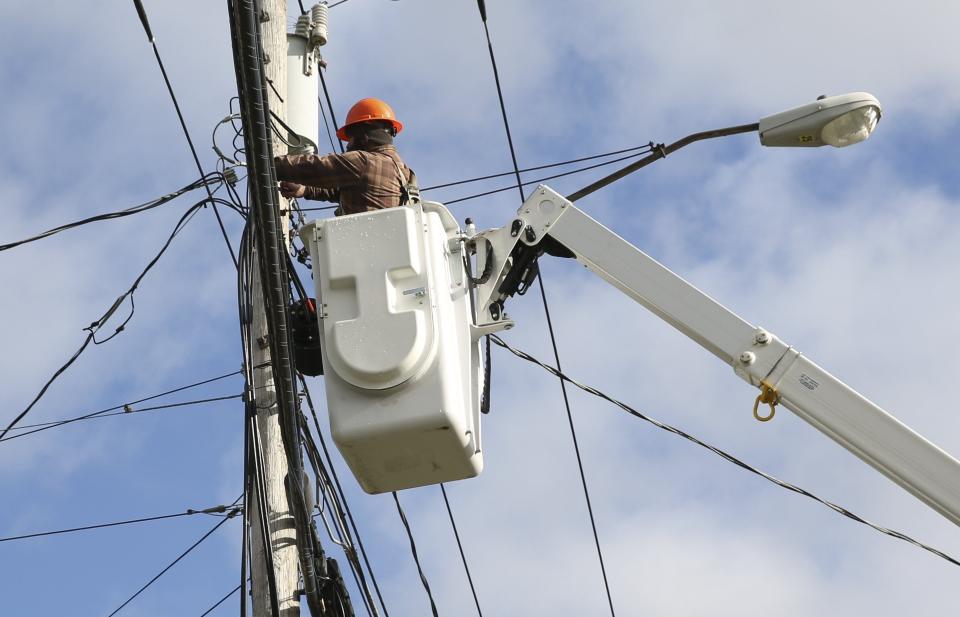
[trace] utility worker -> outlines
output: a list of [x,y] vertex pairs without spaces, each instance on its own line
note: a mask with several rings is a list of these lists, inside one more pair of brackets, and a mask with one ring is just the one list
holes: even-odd
[[350,109],[344,125],[337,130],[337,137],[348,144],[346,153],[321,156],[312,154],[279,156],[275,158],[276,174],[281,194],[288,198],[302,197],[306,199],[339,202],[336,215],[359,213],[403,205],[411,201],[420,201],[414,172],[405,165],[393,144],[393,138],[404,128],[389,105],[379,99],[367,98],[359,101]]

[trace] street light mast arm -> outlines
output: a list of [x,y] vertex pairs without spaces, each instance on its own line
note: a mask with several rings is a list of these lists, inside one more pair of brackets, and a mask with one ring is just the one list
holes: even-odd
[[661,145],[654,146],[654,151],[647,156],[567,196],[568,201],[576,201],[656,161],[661,159],[685,146],[698,141],[750,132],[759,131],[759,123],[749,124],[695,133],[687,136],[667,146]]

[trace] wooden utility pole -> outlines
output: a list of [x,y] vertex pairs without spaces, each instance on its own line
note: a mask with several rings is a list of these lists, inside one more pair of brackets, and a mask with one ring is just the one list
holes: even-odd
[[[298,617],[300,613],[298,569],[297,535],[285,488],[284,480],[288,472],[288,464],[281,435],[279,412],[272,372],[268,339],[267,316],[259,268],[253,267],[252,271],[254,368],[254,384],[258,408],[257,419],[262,445],[271,546],[280,615],[275,617]],[[286,100],[287,80],[286,0],[260,0],[260,23],[264,56],[264,73],[274,88],[268,88],[269,109],[282,119],[286,119],[285,105],[275,93],[281,94]],[[253,617],[271,617],[270,592],[259,515],[257,510],[258,502],[255,491],[251,498],[250,518],[251,524]],[[289,217],[287,200],[277,195],[285,238],[288,242]],[[273,135],[272,146],[274,154],[286,154],[286,146]]]

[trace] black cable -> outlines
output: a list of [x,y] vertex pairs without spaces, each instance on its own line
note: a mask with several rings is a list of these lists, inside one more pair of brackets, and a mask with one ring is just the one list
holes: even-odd
[[[523,186],[536,185],[546,181],[579,173],[630,159],[646,153],[644,152],[638,152],[626,156],[569,171],[548,176],[522,183]],[[448,205],[510,190],[516,187],[512,185],[509,186],[483,192],[444,202]]]
[[433,616],[438,617],[438,612],[426,577],[422,569],[419,559],[415,543],[410,526],[398,498],[397,492],[393,490],[392,495],[396,504],[397,510],[408,537],[413,558],[415,562],[421,581],[429,600]]
[[[321,459],[317,447],[309,430],[305,416],[301,416],[302,429],[304,437],[304,444],[308,459],[315,475],[315,501],[310,505],[318,511],[311,516],[314,520],[319,517],[332,541],[341,547],[347,559],[356,586],[363,594],[364,606],[369,616],[373,617],[378,614],[361,566],[339,501],[333,487],[331,478]],[[332,513],[337,531],[336,537],[327,520],[326,515],[327,509]]]
[[[635,152],[641,149],[648,153],[651,148],[651,144],[643,144],[645,145],[632,147],[595,155],[586,156],[565,161],[536,166],[519,170],[520,173],[524,173],[569,165],[575,163],[607,157],[630,152],[634,152],[633,157],[643,153]],[[461,185],[491,179],[512,175],[514,171],[493,174],[426,187],[421,189],[421,192]]]
[[133,308],[128,316],[108,339],[96,342],[95,335],[112,316],[126,298],[131,298],[142,280],[164,254],[176,236],[198,210],[205,201],[201,201],[191,207],[181,218],[160,250],[137,277],[129,289],[116,300],[113,304],[100,318],[84,329],[88,334],[84,341],[74,354],[54,373],[24,410],[15,417],[0,434],[0,442],[14,426],[31,411],[58,377],[70,367],[92,342],[99,344],[106,342],[124,330],[127,324],[133,316]]
[[[160,55],[144,8],[140,0],[133,0],[149,42],[152,48],[170,97],[172,101],[183,132],[188,144],[197,168],[202,176],[206,175],[200,162],[197,152],[190,135],[178,102]],[[238,262],[216,203],[211,203],[222,235],[234,264],[238,268]],[[207,186],[208,199],[213,200],[213,194]]]
[[155,521],[202,514],[206,514],[223,513],[228,512],[229,507],[223,505],[201,510],[195,510],[189,509],[183,512],[114,522],[50,531],[0,538],[0,542],[4,542],[63,534],[84,531]]
[[[80,421],[135,414],[145,412],[175,408],[241,398],[243,394],[236,394],[167,404],[135,409],[129,404],[123,406],[119,411],[101,412],[95,414],[82,416],[64,420],[28,425],[17,427],[11,430],[23,430],[29,428],[38,428],[38,430],[45,430]],[[32,434],[39,431],[30,431],[26,433],[11,436],[0,440],[5,441],[28,434]]]
[[319,422],[305,378],[301,373],[298,377],[304,392],[308,406],[310,410],[318,437],[326,462],[352,530],[363,559],[384,613],[384,617],[390,617],[375,575],[367,555],[362,539],[348,503],[337,473],[323,434],[320,428]]
[[[237,298],[243,358],[243,372],[245,381],[244,452],[244,534],[249,529],[250,509],[255,501],[250,498],[255,493],[261,544],[264,548],[264,570],[266,574],[270,605],[273,615],[279,615],[279,603],[271,544],[270,524],[263,471],[262,451],[256,417],[256,404],[254,371],[259,367],[252,366],[253,346],[251,327],[253,320],[252,310],[253,304],[252,272],[253,252],[253,228],[256,224],[256,217],[249,217],[242,233],[240,247],[240,266],[237,271]],[[233,4],[229,2],[228,6],[233,32],[235,16]],[[246,595],[241,595],[241,615],[246,613]],[[245,585],[242,572],[241,586]]]
[[[268,124],[269,101],[263,68],[263,51],[256,2],[252,0],[237,0],[231,24],[232,44],[238,89],[241,95],[244,138],[248,153],[248,186],[252,190],[255,239],[268,331],[268,340],[279,418],[280,432],[290,476],[298,481],[287,482],[287,492],[296,529],[300,532],[312,529],[301,481],[303,471],[301,455],[302,449],[291,335],[289,324],[289,274],[286,268],[286,255],[276,191],[276,180]],[[322,554],[314,536],[311,541],[296,542],[306,599],[312,613],[317,614],[322,610],[321,583],[315,568]]]
[[[217,608],[232,596],[240,590],[243,585],[242,583],[237,585],[233,590],[229,592],[218,601],[212,606],[202,613],[199,617],[206,617]],[[242,596],[241,600],[243,603],[244,599]],[[245,603],[242,605],[245,606]]]
[[[597,529],[583,464],[567,391],[564,380],[560,379],[560,383],[568,422],[576,457],[578,468],[594,541],[609,607],[611,615],[615,615],[612,597],[607,576]],[[538,270],[537,275],[549,333],[555,360],[559,372],[561,367],[557,344],[542,277]]]
[[349,1],[350,0],[339,0],[339,1],[332,4],[327,7],[331,9],[335,7],[345,3]]
[[[233,510],[231,514],[224,518],[205,534],[150,580],[112,612],[107,617],[112,617],[122,610],[126,606],[179,562],[224,524],[236,515],[237,510]],[[235,506],[240,500],[242,496],[236,499],[231,506]]]
[[25,429],[29,427],[40,427],[35,430],[0,439],[0,441],[6,441],[66,424],[94,417],[140,403],[158,398],[217,381],[240,374],[241,370],[200,381],[126,403],[86,414],[73,418],[52,423],[46,423],[17,427],[19,429]]
[[323,120],[323,124],[331,147],[331,153],[337,149],[334,142],[333,135],[335,131],[335,126],[332,132],[323,103],[318,95],[318,107],[320,108],[321,116]]
[[153,209],[169,202],[186,193],[205,185],[222,182],[222,176],[212,173],[176,191],[150,201],[118,211],[104,213],[68,223],[52,228],[30,237],[21,240],[0,245],[0,252],[25,244],[49,237],[58,233],[92,223],[126,217]]
[[500,108],[505,129],[517,184],[516,185],[521,197],[521,202],[526,200],[523,190],[523,186],[508,120],[497,67],[489,30],[487,22],[486,9],[484,0],[478,0],[478,7],[483,24],[488,46],[489,55],[494,75]]
[[[607,598],[611,617],[615,617],[615,613],[611,594],[600,545],[585,475],[571,412],[570,405],[565,386],[561,379],[561,387],[585,498]],[[521,179],[510,131],[488,26],[484,0],[478,0],[478,6],[485,30],[489,53],[493,69],[504,126],[506,131],[517,182],[517,187],[520,193],[522,203],[526,199],[523,190],[523,183]],[[540,283],[541,295],[551,341],[558,367],[560,363],[557,345],[541,275],[538,268],[536,277]]]
[[477,594],[469,568],[468,564],[455,521],[445,488],[444,484],[440,482],[440,487],[447,511],[455,537],[466,574],[479,616],[482,617],[482,613]]
[[697,438],[674,426],[661,422],[598,390],[574,380],[557,369],[546,364],[527,353],[514,348],[495,335],[491,335],[493,342],[520,358],[537,365],[557,377],[588,393],[610,402],[638,419],[648,422],[658,428],[683,438],[710,451],[738,467],[757,475],[784,489],[809,498],[852,520],[870,527],[883,534],[902,540],[931,553],[955,565],[960,566],[960,561],[939,550],[918,541],[900,532],[889,529],[873,523],[834,503],[819,497],[804,489],[779,479],[748,464],[728,453]]
[[249,409],[247,421],[250,426],[251,445],[251,456],[257,501],[257,512],[259,520],[260,539],[266,561],[265,568],[271,605],[275,615],[279,614],[279,597],[277,588],[275,567],[271,540],[273,535],[270,522],[265,475],[265,465],[261,438],[255,412],[255,403],[251,402],[247,404]]
[[[330,114],[331,120],[335,130],[338,124],[331,99],[325,79],[322,67],[318,72],[322,88]],[[337,143],[342,154],[345,150],[342,142],[338,138]]]

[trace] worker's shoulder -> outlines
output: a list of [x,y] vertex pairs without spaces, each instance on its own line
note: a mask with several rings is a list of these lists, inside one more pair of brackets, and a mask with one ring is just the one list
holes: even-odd
[[371,150],[365,151],[369,155],[393,160],[402,162],[402,158],[400,157],[399,153],[394,145],[388,145],[384,145],[373,148]]

